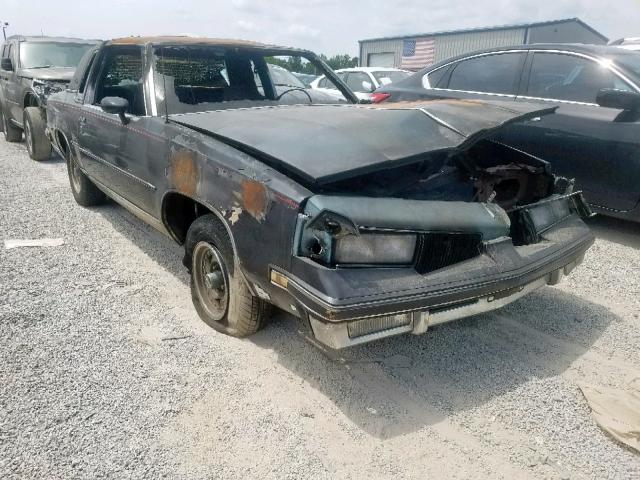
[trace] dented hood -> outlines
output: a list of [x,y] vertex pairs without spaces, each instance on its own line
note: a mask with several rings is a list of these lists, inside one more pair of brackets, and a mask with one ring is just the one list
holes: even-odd
[[388,168],[392,168],[427,159],[433,152],[464,150],[508,123],[552,113],[556,108],[541,108],[536,105],[512,102],[485,102],[470,100],[437,100],[437,101],[371,105],[299,105],[213,111],[209,112],[169,115],[170,120],[212,136],[312,184],[324,184]]

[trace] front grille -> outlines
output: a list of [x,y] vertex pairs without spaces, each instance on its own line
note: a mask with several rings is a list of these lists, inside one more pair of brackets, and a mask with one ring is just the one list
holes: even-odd
[[371,334],[396,328],[410,325],[412,320],[412,316],[411,312],[406,314],[402,314],[367,318],[351,322],[347,324],[349,338],[356,338]]
[[453,233],[425,233],[420,236],[420,242],[416,264],[416,270],[422,274],[427,273],[479,256],[481,252],[482,238],[480,234]]

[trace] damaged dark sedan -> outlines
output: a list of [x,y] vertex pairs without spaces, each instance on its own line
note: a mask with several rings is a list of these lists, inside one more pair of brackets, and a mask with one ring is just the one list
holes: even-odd
[[[332,348],[341,348],[403,333],[423,334],[429,326],[501,307],[543,285],[554,284],[581,262],[594,237],[581,219],[591,214],[570,180],[552,174],[546,161],[487,139],[506,124],[551,114],[555,111],[524,104],[451,100],[410,104],[361,105],[344,83],[312,52],[250,43],[177,37],[120,39],[105,43],[86,56],[69,90],[49,99],[48,132],[57,150],[67,161],[72,194],[82,206],[98,205],[108,196],[185,246],[184,262],[191,274],[191,295],[199,316],[214,329],[240,337],[256,332],[268,317],[271,304],[292,314],[306,324],[318,342]],[[311,61],[319,75],[326,75],[344,96],[345,104],[333,104],[302,87],[277,85],[270,70]]]

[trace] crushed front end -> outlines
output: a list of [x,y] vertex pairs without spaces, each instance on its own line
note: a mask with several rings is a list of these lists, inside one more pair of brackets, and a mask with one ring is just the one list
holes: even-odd
[[544,285],[556,284],[582,261],[595,238],[581,219],[592,215],[579,192],[572,192],[572,182],[552,175],[546,162],[503,145],[483,141],[464,153],[415,163],[398,169],[382,171],[325,186],[307,200],[298,218],[291,268],[288,272],[273,266],[270,274],[272,283],[286,289],[297,303],[302,317],[308,319],[314,337],[326,346],[337,349],[404,333],[422,334],[430,326],[499,308]]

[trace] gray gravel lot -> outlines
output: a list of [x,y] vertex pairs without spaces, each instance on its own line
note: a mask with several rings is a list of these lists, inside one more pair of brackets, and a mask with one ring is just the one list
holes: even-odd
[[595,478],[640,478],[640,456],[616,444],[595,425],[577,385],[582,382],[621,388],[640,373],[640,226],[605,218],[592,222],[599,239],[581,267],[558,287],[546,287],[498,312],[439,326],[421,337],[403,336],[346,351],[340,356],[327,356],[304,339],[292,318],[279,313],[263,332],[243,341],[217,334],[201,323],[191,306],[187,274],[181,264],[181,249],[115,204],[88,210],[75,205],[67,184],[66,167],[59,158],[43,163],[31,162],[22,145],[0,142],[0,229],[2,238],[64,237],[63,247],[4,250],[0,244],[0,478],[422,478]]

